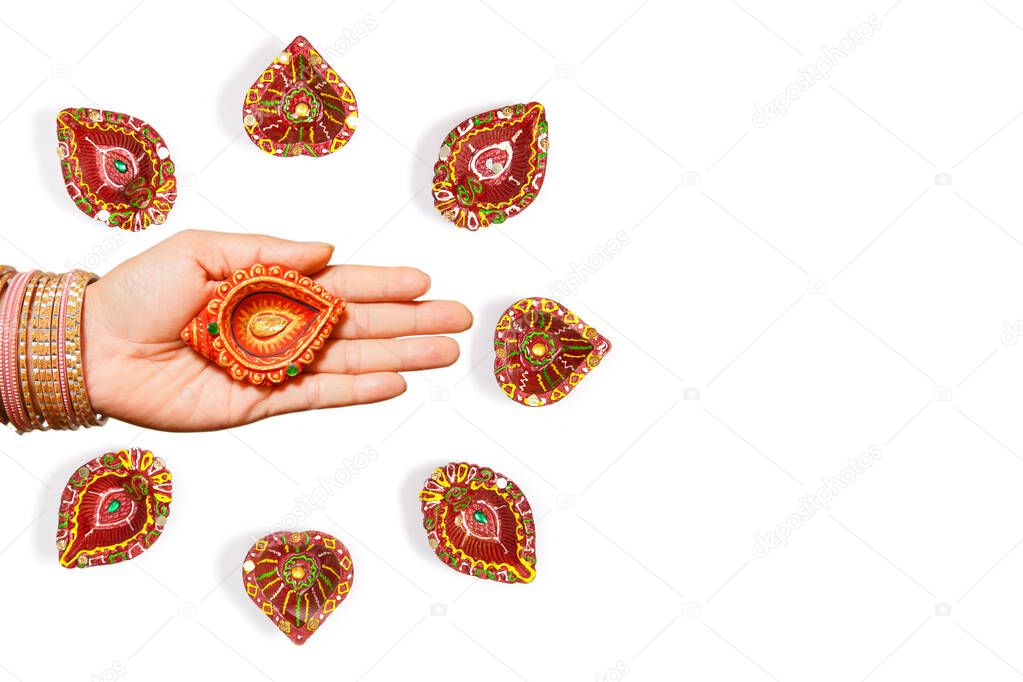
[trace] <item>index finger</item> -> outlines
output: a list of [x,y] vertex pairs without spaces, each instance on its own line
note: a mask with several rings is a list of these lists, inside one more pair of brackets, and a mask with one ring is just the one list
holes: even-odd
[[430,289],[430,277],[420,269],[409,267],[387,267],[352,265],[329,266],[313,277],[332,293],[349,301],[358,302],[411,301],[425,294]]

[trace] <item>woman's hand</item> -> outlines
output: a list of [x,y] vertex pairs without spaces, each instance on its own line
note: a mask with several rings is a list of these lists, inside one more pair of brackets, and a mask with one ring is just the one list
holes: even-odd
[[[449,301],[413,301],[429,290],[430,278],[418,269],[401,267],[327,266],[334,248],[329,244],[295,242],[262,236],[186,230],[122,264],[86,289],[83,335],[87,389],[96,412],[145,427],[176,431],[212,430],[248,423],[273,415],[302,410],[370,403],[390,399],[404,392],[407,384],[397,372],[445,367],[455,362],[460,354],[455,340],[441,336],[423,336],[460,332],[472,325],[472,315],[464,305]],[[211,298],[217,285],[235,270],[257,263],[282,265],[308,275],[350,304],[314,361],[300,376],[273,387],[259,387],[231,379],[227,373],[180,341],[180,331]]]

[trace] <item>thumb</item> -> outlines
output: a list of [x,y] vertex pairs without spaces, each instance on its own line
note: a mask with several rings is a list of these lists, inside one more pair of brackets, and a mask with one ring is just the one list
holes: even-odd
[[307,275],[318,272],[326,267],[332,255],[334,246],[320,242],[299,242],[263,235],[188,230],[177,234],[173,239],[207,272],[211,279],[226,280],[234,270],[249,267],[256,263],[283,266]]

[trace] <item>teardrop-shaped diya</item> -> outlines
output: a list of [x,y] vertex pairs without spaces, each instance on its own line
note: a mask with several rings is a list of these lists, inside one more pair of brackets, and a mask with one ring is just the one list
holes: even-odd
[[533,407],[549,405],[562,399],[581,382],[611,349],[610,342],[559,302],[543,298],[525,298],[510,306],[501,317],[495,329],[494,346],[496,354],[494,372],[498,383],[507,396],[521,404]]
[[79,467],[69,480],[61,496],[56,539],[59,562],[67,568],[107,565],[136,558],[159,538],[167,522],[172,496],[172,477],[162,461],[147,450],[132,448],[100,456]]
[[531,582],[536,572],[535,526],[531,508],[524,494],[513,482],[491,469],[468,463],[450,463],[433,471],[420,493],[424,523],[430,546],[441,561],[457,571],[483,579],[506,583]]
[[535,199],[542,186],[547,164],[548,130],[544,108],[540,103],[533,102],[528,104],[516,104],[484,112],[465,120],[451,131],[441,145],[432,188],[435,207],[446,218],[459,227],[475,231],[481,227],[497,224],[517,215]]
[[284,157],[306,155],[314,157],[325,156],[343,147],[353,136],[358,119],[356,99],[351,89],[305,37],[297,36],[273,61],[247,91],[242,112],[244,127],[253,143],[268,154]]
[[345,301],[332,295],[321,285],[295,271],[275,265],[256,264],[247,269],[236,270],[229,279],[218,286],[213,297],[202,310],[181,332],[182,341],[223,368],[236,380],[244,380],[256,385],[281,382],[296,375],[313,360],[316,352],[330,335],[346,305]]
[[296,645],[304,644],[323,624],[347,596],[353,584],[353,563],[347,548],[333,536],[316,531],[269,534],[257,541],[250,549],[242,566],[242,576],[246,592],[259,609]]
[[143,120],[125,114],[81,107],[64,109],[57,116],[58,153],[65,185],[70,197],[83,213],[109,226],[131,231],[140,231],[154,224],[164,223],[177,195],[174,167],[167,145],[159,133]]

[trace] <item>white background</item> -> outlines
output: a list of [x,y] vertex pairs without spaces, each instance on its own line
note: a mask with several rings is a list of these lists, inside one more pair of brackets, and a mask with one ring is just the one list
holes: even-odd
[[[408,0],[325,3],[7,3],[0,26],[6,57],[0,108],[1,261],[58,270],[82,263],[101,273],[179,230],[200,227],[332,241],[339,261],[417,265],[433,275],[433,296],[465,300],[477,317],[454,368],[410,376],[408,394],[382,405],[286,417],[223,433],[168,435],[117,423],[83,433],[0,436],[0,679],[529,679],[1012,679],[1023,675],[1023,539],[1022,319],[1023,125],[1023,11],[1006,0],[947,2],[771,3],[765,2],[425,3]],[[140,234],[118,234],[84,218],[65,195],[55,154],[55,113],[81,104],[139,115],[166,136],[183,186],[169,222]],[[428,187],[439,141],[457,121],[487,108],[534,98],[547,106],[551,141],[549,174],[536,203],[513,221],[475,234],[457,230],[435,215]],[[452,460],[476,461],[508,475],[526,491],[538,516],[538,578],[528,586],[495,585],[456,574],[432,557],[420,525],[416,491],[434,466]],[[58,567],[53,543],[57,496],[71,471],[94,455],[131,444],[153,449],[174,473],[175,498],[167,531],[150,553],[118,567],[71,571]],[[240,110],[245,89],[298,32],[306,35],[353,87],[362,123],[350,146],[325,159],[271,159],[243,137]],[[563,404],[529,411],[504,398],[492,377],[491,334],[501,309],[524,295],[552,294],[609,337],[614,347],[605,362]],[[253,538],[282,524],[334,533],[348,545],[357,564],[354,592],[306,647],[296,648],[247,600],[238,567]],[[753,114],[793,85],[786,113],[754,125]],[[801,69],[825,58],[831,77],[799,83]],[[787,544],[753,553],[781,524]],[[829,504],[799,516],[806,495]],[[359,469],[352,458],[368,447],[376,457]],[[844,470],[867,451],[870,467]],[[869,38],[842,42],[866,24]]]

